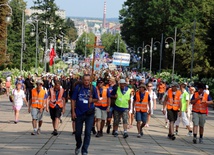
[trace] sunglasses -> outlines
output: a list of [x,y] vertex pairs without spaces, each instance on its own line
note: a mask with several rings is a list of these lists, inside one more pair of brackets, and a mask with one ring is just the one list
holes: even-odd
[[153,86],[149,86],[147,87],[151,87]]

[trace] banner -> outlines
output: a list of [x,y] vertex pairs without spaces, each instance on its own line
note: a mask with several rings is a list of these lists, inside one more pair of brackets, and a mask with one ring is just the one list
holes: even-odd
[[126,53],[122,53],[114,52],[113,58],[113,62],[112,63],[119,66],[129,66],[130,62],[130,54]]
[[108,68],[109,66],[109,70],[116,70],[117,68],[115,64],[109,64]]

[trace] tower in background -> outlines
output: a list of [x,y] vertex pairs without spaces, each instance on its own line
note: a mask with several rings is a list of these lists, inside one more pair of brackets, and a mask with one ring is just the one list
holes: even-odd
[[103,16],[103,23],[102,27],[105,28],[106,26],[106,1],[104,1],[104,5]]

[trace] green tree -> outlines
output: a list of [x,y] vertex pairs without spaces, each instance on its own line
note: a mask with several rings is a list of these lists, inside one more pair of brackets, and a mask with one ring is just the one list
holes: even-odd
[[86,33],[84,32],[79,38],[76,43],[75,53],[79,54],[77,55],[83,55],[84,57],[85,53],[85,49],[86,51],[86,56],[90,56],[88,55],[92,54],[93,50],[93,48],[86,47],[87,43],[89,45],[94,45],[95,39],[95,35],[92,33]]
[[[142,42],[148,43],[150,42],[150,38],[154,38],[154,40],[159,40],[161,33],[164,33],[165,39],[168,35],[174,37],[174,30],[176,26],[178,28],[176,52],[176,58],[175,71],[176,71],[183,75],[189,76],[190,72],[191,52],[190,44],[191,40],[191,36],[194,18],[197,22],[196,36],[195,39],[195,49],[194,74],[208,75],[210,70],[212,70],[209,59],[207,56],[207,46],[206,41],[208,29],[214,7],[214,2],[211,0],[204,1],[196,0],[192,1],[184,0],[165,0],[159,1],[153,0],[149,1],[145,0],[128,0],[124,3],[123,8],[120,12],[120,16],[119,19],[122,25],[121,29],[121,33],[126,43],[130,46],[137,46],[142,45]],[[163,54],[163,69],[172,69],[172,47],[168,49],[164,49]],[[184,45],[181,40],[184,35],[186,36],[188,41]],[[157,66],[158,61],[153,61],[154,65],[152,66]]]
[[[7,66],[7,67],[12,68],[20,68],[21,52],[21,44],[22,24],[22,12],[25,10],[26,6],[26,2],[25,2],[22,0],[19,1],[15,0],[11,0],[10,3],[11,8],[12,6],[13,11],[12,22],[8,28],[8,33],[10,34],[8,37],[8,52],[10,55],[10,62]],[[26,47],[23,53],[23,69],[28,70],[30,69],[30,67],[34,66],[35,62],[35,38],[30,38],[29,35],[32,28],[32,27],[26,25],[25,33],[26,35],[25,41]]]
[[126,46],[124,42],[119,34],[113,35],[109,33],[104,33],[101,37],[102,42],[103,46],[105,46],[104,50],[111,56],[112,56],[115,51],[116,53],[118,49],[118,52],[122,52],[123,53],[127,52],[126,50]]
[[[6,63],[8,59],[7,58],[7,39],[8,35],[7,31],[8,23],[6,21],[7,14],[8,16],[10,12],[10,8],[9,10],[8,6],[3,5],[1,6],[0,7],[0,56],[1,54],[0,61],[0,68],[4,68]],[[5,4],[9,1],[7,0],[2,0],[0,4]]]
[[[59,47],[61,46],[60,43],[61,38],[60,35],[65,34],[64,38],[65,37],[68,38],[68,43],[70,43],[76,40],[77,36],[77,32],[73,22],[69,17],[66,21],[66,19],[62,19],[54,13],[60,9],[56,6],[55,0],[35,0],[34,2],[35,6],[31,8],[43,10],[45,12],[41,14],[35,14],[37,17],[41,22],[40,24],[39,22],[39,31],[46,31],[46,28],[48,33],[48,38],[50,37],[54,37],[54,39],[56,34],[57,44],[56,51],[59,56],[61,55],[61,51]],[[40,42],[41,41],[43,47],[43,49],[45,45],[46,44],[42,43],[42,38],[46,37],[42,33]]]

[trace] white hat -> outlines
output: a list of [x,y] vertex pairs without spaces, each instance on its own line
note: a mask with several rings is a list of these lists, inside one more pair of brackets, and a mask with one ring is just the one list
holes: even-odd
[[36,81],[36,84],[44,84],[42,80],[40,79]]
[[208,87],[210,86],[206,85],[206,89],[210,88]]
[[120,79],[119,83],[122,84],[126,84],[126,83],[125,79]]

